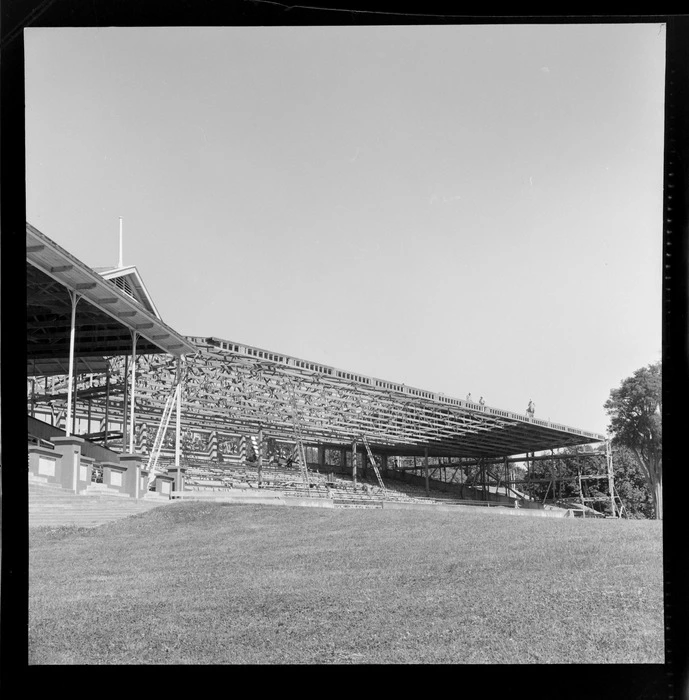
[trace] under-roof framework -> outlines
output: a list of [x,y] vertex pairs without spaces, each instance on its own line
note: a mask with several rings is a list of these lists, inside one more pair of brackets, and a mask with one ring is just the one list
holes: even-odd
[[54,374],[63,367],[70,353],[70,337],[72,306],[72,294],[78,294],[74,355],[76,359],[76,371],[93,371],[93,364],[104,357],[128,355],[132,350],[132,331],[137,334],[137,354],[165,352],[177,356],[196,350],[186,339],[164,323],[151,308],[147,307],[133,296],[80,261],[34,227],[26,223],[27,270],[27,374],[32,375]]
[[[425,455],[484,458],[522,454],[605,441],[604,436],[516,413],[468,402],[382,381],[366,383],[367,378],[341,371],[328,374],[324,366],[267,352],[261,358],[251,345],[224,344],[235,349],[223,349],[216,343],[195,338],[195,354],[187,356],[181,416],[182,430],[201,434],[208,442],[212,433],[221,443],[224,436],[255,435],[261,430],[264,436],[286,441],[294,440],[296,425],[308,444],[341,447],[366,439],[376,453],[391,455]],[[154,433],[175,383],[176,363],[169,355],[153,354],[137,359],[137,423],[146,424],[148,434]],[[93,416],[98,415],[103,398],[103,377],[95,377],[78,393],[82,400],[88,399]],[[122,386],[123,360],[114,359],[111,364],[111,397]],[[60,397],[59,389],[48,398],[54,401]]]

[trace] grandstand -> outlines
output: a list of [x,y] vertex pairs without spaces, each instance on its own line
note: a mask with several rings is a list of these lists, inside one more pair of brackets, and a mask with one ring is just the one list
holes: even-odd
[[[615,496],[610,451],[603,435],[410,386],[218,337],[185,337],[164,324],[135,266],[90,268],[27,223],[28,366],[27,399],[34,478],[48,477],[77,493],[86,493],[95,486],[141,497],[193,498],[214,493],[219,497],[253,489],[309,499],[324,499],[338,507],[377,507],[383,503],[503,506],[532,510],[598,515],[585,501],[606,500],[613,516],[619,514]],[[545,450],[554,461],[562,449],[599,445],[586,455],[600,457],[607,495],[590,497],[582,492],[578,503],[556,503],[555,488],[549,503],[539,503],[528,492],[529,469]],[[81,466],[69,469],[66,457],[78,451]],[[50,449],[60,451],[62,470],[51,464]],[[525,478],[510,468],[514,462],[526,464]],[[447,480],[448,467],[456,475]]]

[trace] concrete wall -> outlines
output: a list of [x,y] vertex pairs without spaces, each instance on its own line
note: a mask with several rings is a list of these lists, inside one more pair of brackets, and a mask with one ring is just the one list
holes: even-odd
[[[28,434],[49,441],[54,437],[66,437],[65,431],[57,427],[27,415],[27,426]],[[119,453],[110,450],[100,445],[84,440],[81,450],[81,454],[87,457],[94,459],[96,463],[105,462],[119,462]]]

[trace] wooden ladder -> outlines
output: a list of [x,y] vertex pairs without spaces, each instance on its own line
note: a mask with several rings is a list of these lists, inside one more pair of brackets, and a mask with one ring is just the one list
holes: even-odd
[[383,481],[375,459],[373,455],[368,442],[365,436],[362,436],[362,441],[367,451],[368,456],[370,461],[372,465],[379,484],[383,491],[385,496],[387,494],[387,490]]
[[298,414],[295,391],[292,382],[289,380],[290,396],[290,401],[292,408],[292,420],[296,446],[297,457],[300,463],[300,468],[302,479],[309,488],[309,497],[311,494],[310,490],[311,482],[307,464],[304,444]]
[[177,393],[182,390],[179,382],[168,396],[163,411],[156,435],[152,451],[150,453],[147,467],[149,471],[147,489],[149,488],[155,476],[156,468],[160,451],[169,423],[173,410]]

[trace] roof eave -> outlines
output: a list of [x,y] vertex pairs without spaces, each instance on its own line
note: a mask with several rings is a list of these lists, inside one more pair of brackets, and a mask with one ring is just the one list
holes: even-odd
[[[140,303],[113,285],[100,274],[94,271],[27,222],[26,226],[27,244],[27,262],[34,266],[67,288],[77,293],[92,305],[124,326],[137,333],[164,352],[177,356],[196,352],[197,348],[183,336],[172,329],[157,316],[143,307]],[[52,265],[47,262],[46,257],[49,253],[60,264]]]

